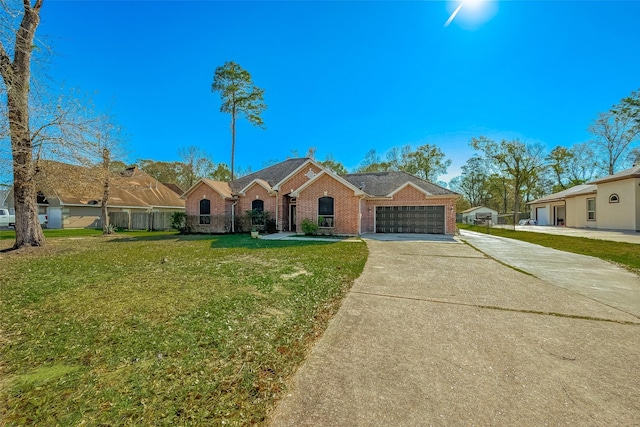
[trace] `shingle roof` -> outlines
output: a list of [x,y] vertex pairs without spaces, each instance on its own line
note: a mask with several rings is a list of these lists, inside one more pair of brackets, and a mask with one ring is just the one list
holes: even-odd
[[201,180],[207,185],[217,192],[223,197],[227,198],[231,198],[233,197],[229,183],[220,181],[216,181],[209,179],[205,178]]
[[173,191],[180,196],[182,196],[183,193],[184,195],[184,190],[181,189],[177,184],[171,183],[161,183],[165,186]]
[[[102,199],[102,181],[91,168],[50,161],[41,161],[38,166],[39,170],[36,176],[36,183],[39,191],[43,193],[47,198],[58,198],[62,204],[71,205],[91,205]],[[108,204],[112,206],[137,207],[167,207],[184,208],[184,201],[176,193],[159,182],[154,178],[136,168],[129,168],[122,174],[114,174],[111,178],[110,194]]]
[[457,195],[457,193],[402,171],[389,171],[385,172],[355,173],[341,176],[355,186],[359,188],[369,195],[377,197],[385,197],[404,185],[409,182],[424,190],[431,195],[447,195],[445,196]]
[[588,194],[596,192],[597,186],[590,184],[580,184],[565,190],[545,196],[527,203],[528,204],[534,204],[562,200],[566,198],[584,194]]
[[636,165],[630,168],[619,172],[615,174],[600,178],[591,182],[591,184],[595,184],[602,183],[624,179],[631,178],[640,178],[640,165]]
[[303,164],[310,159],[306,158],[296,158],[292,159],[289,159],[248,175],[242,177],[230,182],[229,184],[233,192],[235,193],[239,192],[254,180],[257,179],[261,179],[267,182],[272,187],[281,181]]

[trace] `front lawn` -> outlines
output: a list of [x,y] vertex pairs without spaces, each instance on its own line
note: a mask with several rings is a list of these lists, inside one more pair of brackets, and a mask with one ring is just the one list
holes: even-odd
[[502,237],[510,238],[540,245],[564,251],[578,254],[591,256],[618,264],[636,273],[640,273],[640,245],[636,244],[593,239],[578,237],[557,235],[523,231],[517,231],[500,228],[488,228],[484,226],[479,226],[464,224],[457,224],[459,229],[480,232]]
[[[340,304],[342,298],[364,266],[368,251],[364,243],[256,240],[246,236],[179,236],[174,234],[137,232],[112,237],[90,236],[50,239],[44,248],[0,254],[0,349],[0,425],[242,425],[262,423],[276,400],[284,394],[287,378],[293,373]],[[12,243],[4,240],[0,246],[7,247]]]

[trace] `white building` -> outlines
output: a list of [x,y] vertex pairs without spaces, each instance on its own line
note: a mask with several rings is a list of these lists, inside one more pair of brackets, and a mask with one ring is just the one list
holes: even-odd
[[630,230],[640,231],[640,164],[633,167],[609,176],[604,177],[587,184],[575,186],[563,191],[543,197],[528,203],[531,208],[531,217],[537,220],[537,225],[551,225],[584,228]]

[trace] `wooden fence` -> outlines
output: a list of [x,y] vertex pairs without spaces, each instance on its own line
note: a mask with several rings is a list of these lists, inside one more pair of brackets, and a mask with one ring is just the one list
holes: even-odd
[[122,229],[135,230],[145,230],[158,231],[171,229],[171,225],[170,225],[172,212],[135,212],[131,213],[125,212],[110,212],[109,214],[110,224]]

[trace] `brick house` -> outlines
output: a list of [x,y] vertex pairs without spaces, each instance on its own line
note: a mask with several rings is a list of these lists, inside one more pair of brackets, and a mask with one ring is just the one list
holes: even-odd
[[296,158],[288,160],[227,183],[202,178],[182,195],[186,200],[187,227],[192,232],[219,233],[246,231],[246,212],[253,210],[268,213],[277,231],[301,232],[301,220],[308,219],[320,224],[320,234],[359,235],[365,233],[415,233],[454,234],[456,230],[455,217],[455,203],[460,196],[456,193],[407,173],[394,171],[369,173],[356,173],[339,176],[309,158]]

